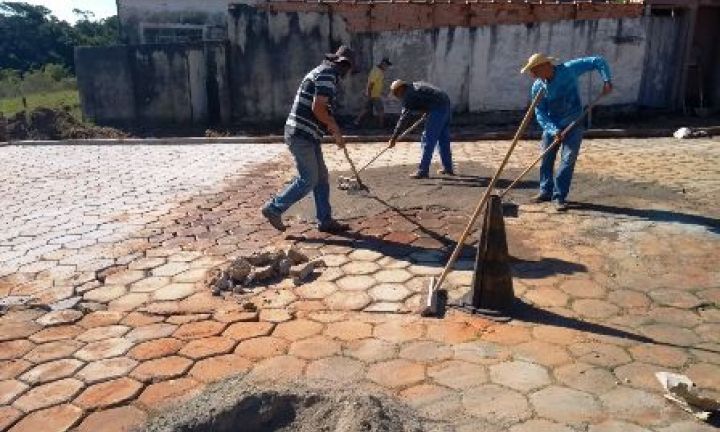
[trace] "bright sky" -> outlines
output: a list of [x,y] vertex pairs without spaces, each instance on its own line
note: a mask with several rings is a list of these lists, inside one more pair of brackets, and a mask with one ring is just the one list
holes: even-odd
[[95,14],[95,19],[102,19],[117,14],[116,0],[17,0],[33,4],[44,6],[51,10],[53,14],[60,19],[73,23],[77,20],[77,16],[74,15],[72,11],[76,8],[83,10],[89,10]]

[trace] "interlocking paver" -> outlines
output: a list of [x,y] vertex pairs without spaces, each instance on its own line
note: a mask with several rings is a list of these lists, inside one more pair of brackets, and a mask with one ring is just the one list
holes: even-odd
[[9,405],[13,401],[26,390],[28,389],[28,385],[16,380],[6,380],[4,381],[0,381],[0,405]]
[[133,398],[138,395],[142,388],[142,384],[137,381],[127,378],[121,378],[96,384],[89,387],[75,399],[74,404],[85,409],[100,409],[120,404]]
[[193,361],[183,357],[175,356],[169,356],[143,362],[134,369],[129,376],[142,382],[155,382],[162,381],[183,376],[189,370],[193,363]]
[[143,325],[134,329],[125,335],[125,338],[134,342],[141,342],[156,339],[165,338],[172,335],[178,328],[178,326],[169,324],[159,323],[153,324]]
[[116,408],[109,409],[90,414],[77,428],[77,432],[94,432],[102,430],[104,432],[128,432],[132,430],[143,426],[147,420],[147,414],[143,411],[137,408],[130,406],[124,406]]
[[75,357],[81,360],[90,362],[107,358],[119,356],[124,354],[133,346],[133,342],[124,338],[112,338],[94,342],[89,344],[74,353]]
[[81,391],[84,385],[80,380],[70,378],[56,381],[35,387],[25,393],[13,403],[13,406],[25,412],[30,412],[71,401],[73,397]]
[[11,341],[0,342],[0,360],[7,360],[11,359],[20,358],[35,347],[35,344],[28,340],[19,339]]
[[370,367],[367,375],[369,379],[382,386],[390,388],[404,387],[421,382],[424,378],[425,374],[425,369],[422,364],[405,360],[399,359],[397,360],[392,360],[375,364]]
[[75,372],[84,365],[81,361],[74,359],[62,359],[40,364],[21,375],[19,379],[31,385],[36,385],[72,376]]
[[31,363],[27,361],[19,359],[12,359],[14,360],[0,361],[0,380],[14,379],[15,378],[22,373],[32,367]]
[[471,415],[495,424],[508,425],[516,423],[527,419],[531,417],[531,411],[527,400],[521,393],[492,384],[487,384],[482,386],[470,389],[463,393],[462,402],[467,413]]
[[179,340],[174,338],[161,338],[157,339],[151,340],[139,344],[134,347],[128,352],[128,356],[139,361],[148,360],[171,355],[176,353],[184,346],[185,342]]
[[78,378],[89,384],[121,377],[126,375],[137,366],[138,362],[128,357],[117,357],[93,362],[88,364],[76,374]]
[[320,380],[346,384],[359,381],[363,376],[363,364],[359,361],[343,357],[334,356],[318,359],[308,364],[306,371],[307,378],[313,380]]
[[234,349],[237,343],[235,340],[227,337],[220,336],[216,337],[211,337],[193,340],[183,347],[179,352],[180,355],[196,360],[198,360],[212,356],[229,353]]
[[73,405],[64,404],[39,411],[29,414],[21,420],[10,429],[11,432],[34,432],[38,431],[59,432],[65,432],[71,428],[81,419],[82,413],[81,409]]

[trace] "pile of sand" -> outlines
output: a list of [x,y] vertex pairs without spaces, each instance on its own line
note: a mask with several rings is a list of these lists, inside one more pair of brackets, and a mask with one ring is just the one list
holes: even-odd
[[102,138],[125,138],[129,135],[122,131],[113,128],[96,126],[84,123],[72,116],[68,106],[61,109],[38,108],[33,110],[29,114],[23,111],[8,119],[6,129],[9,140],[56,140]]

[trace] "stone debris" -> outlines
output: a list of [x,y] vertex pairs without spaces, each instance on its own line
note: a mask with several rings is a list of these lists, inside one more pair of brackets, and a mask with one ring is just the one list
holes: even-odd
[[249,255],[238,257],[225,268],[219,267],[212,269],[206,277],[205,284],[210,287],[214,295],[220,295],[224,292],[231,291],[236,294],[245,294],[248,289],[273,283],[289,277],[295,285],[300,285],[304,282],[317,270],[326,266],[322,260],[311,260],[304,254],[292,246],[281,249],[271,249],[253,253]]
[[703,421],[707,421],[713,413],[720,413],[720,401],[708,397],[704,397],[699,394],[693,381],[688,377],[684,375],[667,372],[656,372],[656,377],[662,386],[666,391],[665,398],[675,403],[682,409],[692,414],[699,419]]

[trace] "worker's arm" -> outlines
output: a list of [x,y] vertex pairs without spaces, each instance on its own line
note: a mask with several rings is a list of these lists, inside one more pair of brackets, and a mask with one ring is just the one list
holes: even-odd
[[331,114],[329,106],[329,98],[326,96],[316,95],[313,100],[312,109],[315,116],[319,121],[326,125],[327,130],[329,131],[334,138],[337,145],[342,148],[345,144],[344,138],[338,125],[333,115]]
[[590,71],[595,70],[600,74],[604,82],[603,93],[606,94],[612,92],[612,74],[608,63],[603,56],[590,56],[571,60],[565,63],[565,65],[575,76],[579,76]]
[[372,81],[368,80],[368,82],[366,88],[366,95],[369,99],[371,96],[374,85]]
[[[535,109],[536,120],[542,129],[549,134],[556,137],[560,132],[560,128],[558,126],[552,119],[549,113],[547,101],[544,97],[538,104]],[[533,100],[542,87],[540,80],[536,80],[532,87],[531,94],[531,100]]]

